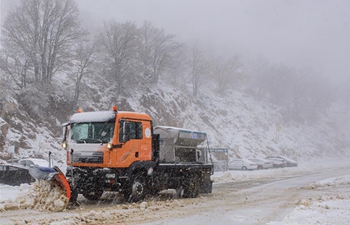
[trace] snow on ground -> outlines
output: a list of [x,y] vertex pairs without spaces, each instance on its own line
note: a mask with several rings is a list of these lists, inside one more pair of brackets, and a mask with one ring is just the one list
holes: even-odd
[[321,189],[326,186],[332,186],[334,189],[341,188],[341,185],[347,185],[347,189],[343,190],[341,194],[337,193],[331,194],[322,194],[317,198],[312,197],[305,199],[300,200],[297,205],[293,212],[288,215],[280,222],[272,222],[268,225],[276,225],[299,224],[350,224],[350,192],[349,194],[350,175],[347,176],[334,178],[329,180],[325,180],[312,184],[308,187],[304,188]]
[[50,181],[38,180],[30,185],[26,184],[23,184],[19,186],[14,186],[4,185],[0,186],[0,212],[9,209],[28,209],[26,208],[34,209],[40,211],[53,211],[55,212],[62,211],[66,208],[69,199],[65,197],[65,193],[59,186],[56,182]]
[[[350,224],[350,172],[349,175],[327,179],[325,180],[316,181],[302,188],[321,191],[317,198],[313,196],[297,201],[295,210],[288,215],[280,222],[271,222],[267,224],[272,225],[299,224]],[[290,173],[291,170],[296,172],[301,170],[306,171],[312,171],[316,168],[324,168],[325,170],[331,165],[336,165],[339,167],[349,164],[347,160],[343,162],[323,160],[325,162],[317,162],[312,164],[308,162],[299,163],[299,167],[292,168],[272,169],[264,171],[249,171],[252,173],[244,173],[241,171],[232,171],[224,173],[220,172],[215,174],[213,177],[215,183],[242,180],[251,180],[271,176],[282,176]],[[323,193],[322,190],[325,187],[331,187],[333,194]],[[226,218],[221,218],[222,221],[231,221],[229,213]],[[344,189],[337,192],[334,190],[343,188]]]
[[10,200],[14,200],[19,195],[27,193],[31,187],[31,185],[27,184],[22,184],[19,186],[12,186],[8,185],[0,184],[0,202],[2,202]]
[[350,187],[349,189],[350,181],[350,174],[345,176],[328,179],[315,182],[309,185],[301,188],[310,189],[321,190],[326,187],[331,187],[332,193],[320,193],[317,198],[311,197],[297,201],[297,205],[293,212],[288,215],[280,222],[272,222],[268,224],[271,225],[303,224],[350,224]]
[[[347,175],[335,177],[324,180],[318,180],[299,188],[306,191],[313,190],[317,191],[317,196],[313,195],[302,199],[295,199],[296,202],[294,211],[284,217],[282,221],[273,221],[267,224],[271,225],[294,224],[350,224],[350,174]],[[323,162],[312,163],[308,162],[299,162],[299,167],[290,168],[274,169],[254,171],[238,171],[218,172],[213,175],[214,185],[214,190],[216,184],[237,181],[253,180],[260,178],[288,176],[299,173],[303,171],[307,172],[315,170],[326,169],[332,167],[343,167],[349,164],[345,160],[342,164],[338,161],[332,162],[327,161],[327,165]],[[24,196],[32,190],[32,185],[23,184],[20,186],[15,187],[4,185],[0,185],[0,211],[5,211],[5,205],[11,202],[15,202],[20,196]],[[207,225],[215,222],[222,224],[229,224],[233,221],[232,212],[228,211],[220,216],[213,214],[208,215]],[[167,224],[198,224],[198,215],[194,215],[189,217],[172,219],[167,220]],[[240,219],[243,221],[246,218],[234,218],[234,222]],[[58,225],[68,221],[54,222]],[[160,222],[146,224],[165,224]],[[140,209],[144,203],[140,203]]]

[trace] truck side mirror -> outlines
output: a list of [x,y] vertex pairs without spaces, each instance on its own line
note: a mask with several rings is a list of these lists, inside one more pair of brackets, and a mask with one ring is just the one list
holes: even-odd
[[62,123],[63,135],[63,139],[62,143],[66,142],[67,141],[68,127],[69,124],[68,123],[64,123],[63,125]]

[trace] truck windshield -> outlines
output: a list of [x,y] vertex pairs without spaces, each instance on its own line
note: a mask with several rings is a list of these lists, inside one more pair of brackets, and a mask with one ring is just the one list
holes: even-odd
[[72,140],[78,143],[107,143],[113,138],[115,121],[111,122],[95,122],[79,123],[75,123],[71,124],[71,140]]

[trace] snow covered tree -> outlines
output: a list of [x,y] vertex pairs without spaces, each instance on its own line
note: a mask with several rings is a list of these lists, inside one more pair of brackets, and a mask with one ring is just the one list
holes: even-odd
[[214,81],[217,85],[217,89],[218,93],[222,94],[223,93],[232,86],[241,81],[242,81],[243,77],[243,76],[240,70],[242,66],[241,62],[240,62],[238,57],[237,56],[229,59],[225,59],[221,57],[218,57],[213,60],[213,63],[212,76],[214,79]]
[[74,91],[74,96],[73,100],[72,107],[75,107],[77,105],[80,94],[81,88],[80,88],[82,81],[83,78],[87,75],[91,73],[92,73],[92,66],[94,63],[94,54],[96,46],[96,43],[92,44],[91,46],[87,45],[85,45],[81,42],[75,52],[75,60],[74,65],[73,76],[75,86]]
[[197,96],[199,89],[204,83],[208,76],[208,67],[209,65],[207,60],[202,50],[196,45],[195,45],[191,48],[190,55],[191,74],[192,86],[193,96]]
[[174,40],[175,36],[170,34],[165,34],[163,30],[154,27],[149,21],[145,21],[143,25],[140,29],[140,34],[142,45],[140,52],[140,60],[142,63],[143,69],[143,73],[146,78],[149,78],[152,83],[157,83],[161,74],[169,67],[173,59],[173,54],[177,52],[175,51],[182,46]]
[[268,97],[269,89],[269,85],[270,81],[269,80],[270,76],[268,75],[272,72],[272,68],[273,68],[267,60],[261,56],[258,56],[252,60],[247,62],[245,66],[246,68],[246,72],[248,73],[249,79],[248,87],[252,90],[254,95],[259,98],[262,99]]
[[168,68],[167,69],[166,78],[173,86],[177,86],[181,89],[185,89],[186,87],[186,73],[188,72],[189,66],[187,55],[188,53],[188,48],[184,45],[183,45],[173,52],[173,56]]
[[55,73],[62,70],[71,60],[73,56],[72,51],[76,43],[82,39],[87,33],[80,28],[79,12],[76,3],[72,0],[23,0],[16,10],[7,15],[2,31],[2,47],[4,52],[1,62],[1,68],[12,76],[20,88],[25,88],[28,82],[40,83],[44,85],[50,84]]
[[106,22],[105,23],[102,31],[99,35],[98,40],[101,47],[100,49],[101,57],[105,59],[101,61],[105,64],[105,71],[114,81],[116,86],[116,90],[119,94],[125,91],[127,82],[134,82],[137,71],[138,63],[138,53],[140,45],[139,37],[139,33],[137,28],[135,24],[131,22],[121,23],[114,21]]
[[14,45],[7,49],[5,48],[0,49],[2,50],[0,54],[0,68],[4,74],[5,77],[5,74],[10,77],[11,77],[11,82],[8,84],[12,86],[12,82],[13,83],[18,87],[22,89],[26,88],[28,79],[31,73],[31,63],[29,58],[24,54],[20,51],[16,45]]

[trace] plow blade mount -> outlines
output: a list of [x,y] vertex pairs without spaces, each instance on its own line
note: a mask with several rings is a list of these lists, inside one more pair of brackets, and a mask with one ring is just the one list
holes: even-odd
[[71,197],[71,189],[68,181],[62,172],[58,167],[46,167],[36,166],[29,169],[29,172],[32,177],[38,180],[55,181],[56,181],[65,192],[66,196],[69,200]]

